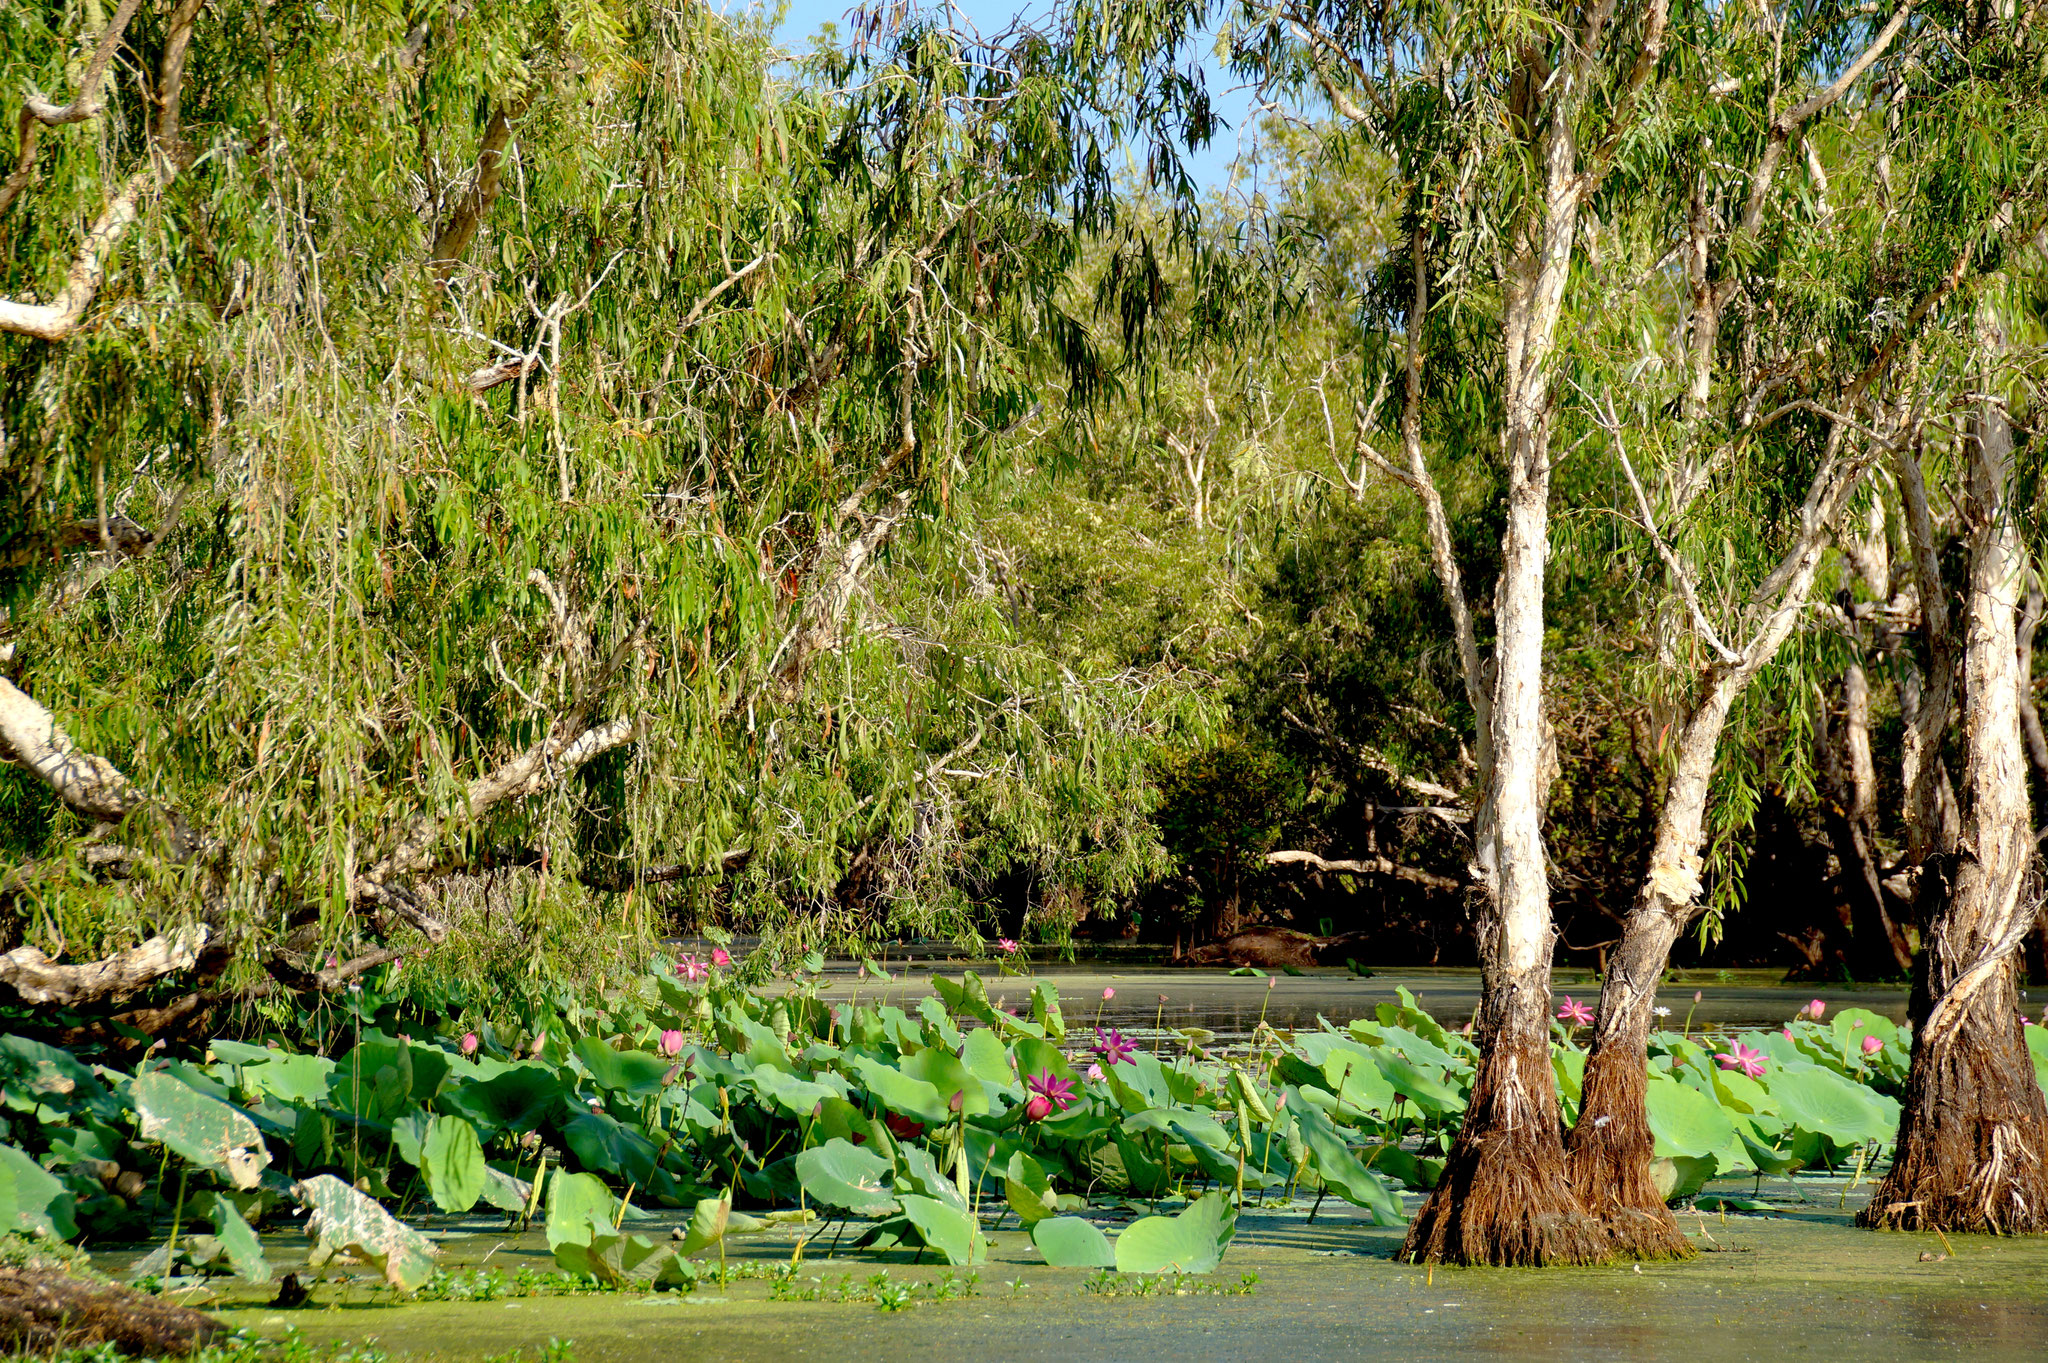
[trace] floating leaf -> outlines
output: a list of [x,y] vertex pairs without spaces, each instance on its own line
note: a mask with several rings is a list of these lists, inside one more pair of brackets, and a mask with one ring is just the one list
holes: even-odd
[[309,1211],[309,1232],[317,1244],[310,1265],[317,1268],[338,1252],[351,1251],[378,1266],[389,1283],[403,1292],[415,1291],[433,1277],[436,1248],[428,1239],[390,1216],[378,1203],[332,1175],[321,1174],[294,1185],[293,1193]]
[[1202,1275],[1215,1269],[1234,1234],[1236,1213],[1223,1193],[1214,1191],[1204,1194],[1176,1216],[1149,1216],[1135,1221],[1119,1235],[1115,1243],[1115,1267],[1122,1273],[1178,1272]]
[[1051,1267],[1115,1267],[1117,1260],[1110,1242],[1100,1229],[1086,1219],[1070,1216],[1060,1216],[1038,1220],[1030,1229],[1032,1241]]

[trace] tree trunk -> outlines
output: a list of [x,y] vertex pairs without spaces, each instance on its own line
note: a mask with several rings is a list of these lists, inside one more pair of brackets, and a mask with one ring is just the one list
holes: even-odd
[[[1927,909],[1920,985],[1916,987],[1914,1048],[1894,1162],[1858,1221],[1865,1226],[2011,1233],[2048,1231],[2048,1112],[2024,1042],[2014,979],[2017,954],[2037,915],[2026,885],[2033,849],[2018,692],[2017,607],[2024,583],[2025,558],[2014,510],[2007,500],[2012,481],[2012,426],[1998,397],[1985,398],[1971,433],[1967,516],[1971,528],[1969,584],[1965,613],[1963,708],[1966,762],[1962,832],[1955,854],[1929,863],[1920,896]],[[1994,358],[2003,346],[1995,321],[1985,322],[1982,340]],[[1984,391],[1996,392],[1996,371],[1985,376]]]
[[1675,942],[1698,912],[1704,816],[1718,742],[1741,678],[1724,673],[1711,680],[1681,734],[1677,758],[1656,829],[1649,870],[1603,980],[1599,1011],[1584,1073],[1579,1117],[1567,1141],[1569,1178],[1591,1212],[1603,1220],[1618,1254],[1639,1259],[1691,1258],[1694,1251],[1677,1226],[1652,1176],[1654,1141],[1647,1121],[1647,1045],[1656,991]]
[[[1400,1255],[1410,1261],[1527,1265],[1596,1262],[1609,1256],[1606,1233],[1579,1201],[1566,1178],[1560,1113],[1549,1049],[1550,968],[1554,942],[1541,823],[1547,788],[1543,639],[1549,482],[1548,443],[1549,365],[1576,233],[1575,149],[1567,113],[1552,109],[1540,146],[1546,179],[1544,203],[1533,212],[1512,260],[1506,312],[1505,400],[1508,503],[1502,572],[1496,588],[1497,637],[1492,705],[1493,776],[1483,807],[1491,812],[1491,857],[1479,855],[1486,883],[1475,933],[1483,981],[1477,1028],[1482,1052],[1464,1121],[1440,1179],[1412,1225]],[[1531,98],[1545,80],[1542,70],[1523,74]]]
[[1842,454],[1843,425],[1837,422],[1830,435],[1827,460],[1815,475],[1801,512],[1801,530],[1755,600],[1769,609],[1734,661],[1710,664],[1680,731],[1675,759],[1656,826],[1649,869],[1604,974],[1600,1005],[1583,1079],[1579,1116],[1566,1145],[1571,1183],[1590,1211],[1604,1222],[1616,1253],[1640,1259],[1685,1258],[1693,1254],[1652,1179],[1654,1143],[1647,1121],[1647,1049],[1655,992],[1675,941],[1702,912],[1700,876],[1705,814],[1718,745],[1734,700],[1783,646],[1803,615],[1840,505],[1861,477],[1864,459]]
[[1912,948],[1887,908],[1876,839],[1876,780],[1869,733],[1869,687],[1861,664],[1851,664],[1843,678],[1843,710],[1840,725],[1823,734],[1824,766],[1831,789],[1823,810],[1841,869],[1841,885],[1850,909],[1853,970],[1859,980],[1899,978],[1911,973]]

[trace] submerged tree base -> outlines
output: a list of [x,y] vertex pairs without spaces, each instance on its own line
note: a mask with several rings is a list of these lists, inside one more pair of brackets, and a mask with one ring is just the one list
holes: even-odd
[[1861,1226],[1885,1229],[2003,1234],[2048,1234],[2048,1109],[2021,1032],[2016,998],[2010,982],[1982,991],[1952,1028],[1923,1028],[1916,1045],[1893,1165],[1857,1219]]
[[1518,1045],[1504,1042],[1481,1063],[1464,1125],[1438,1182],[1414,1220],[1399,1257],[1407,1262],[1505,1266],[1541,1266],[1600,1263],[1613,1258],[1612,1241],[1600,1221],[1589,1213],[1567,1181],[1563,1146],[1546,1044]]
[[1620,1050],[1598,1049],[1589,1059],[1584,1077],[1579,1118],[1566,1142],[1566,1168],[1569,1182],[1586,1208],[1606,1229],[1613,1257],[1641,1260],[1685,1260],[1698,1252],[1681,1231],[1652,1175],[1654,1140],[1646,1119],[1647,1053],[1641,1048]]

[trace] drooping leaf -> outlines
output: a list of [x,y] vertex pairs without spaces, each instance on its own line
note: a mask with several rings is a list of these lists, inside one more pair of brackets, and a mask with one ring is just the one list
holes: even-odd
[[198,1214],[209,1217],[214,1227],[214,1233],[228,1260],[243,1281],[253,1284],[270,1282],[271,1272],[259,1239],[231,1198],[221,1192],[206,1192],[194,1203]]
[[1298,1090],[1288,1090],[1286,1105],[1317,1174],[1329,1189],[1352,1204],[1371,1211],[1375,1225],[1399,1225],[1405,1220],[1398,1197],[1381,1176],[1373,1172],[1353,1153],[1326,1116],[1306,1101],[1302,1101]]
[[487,1168],[474,1127],[465,1118],[444,1114],[434,1117],[423,1146],[423,1166],[432,1199],[444,1211],[452,1214],[468,1212],[483,1194],[487,1181]]
[[315,1241],[315,1268],[337,1252],[350,1251],[379,1267],[388,1282],[403,1292],[415,1291],[433,1277],[437,1250],[431,1241],[389,1215],[376,1201],[331,1175],[322,1174],[295,1184],[292,1191],[309,1213],[308,1232]]
[[939,1200],[906,1192],[900,1198],[902,1210],[926,1245],[940,1252],[949,1264],[962,1265],[980,1262],[986,1257],[986,1248],[975,1219],[964,1207],[954,1206]]
[[239,1189],[255,1187],[271,1160],[255,1122],[243,1111],[197,1091],[170,1073],[155,1070],[132,1081],[129,1098],[137,1113],[137,1133],[142,1140],[160,1142],[194,1164],[223,1174]]

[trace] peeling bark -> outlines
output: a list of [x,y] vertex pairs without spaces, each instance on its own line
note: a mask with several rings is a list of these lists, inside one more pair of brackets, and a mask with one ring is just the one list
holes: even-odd
[[1721,734],[1737,696],[1780,651],[1805,612],[1837,513],[1876,451],[1843,457],[1841,425],[1831,431],[1826,460],[1810,486],[1801,513],[1800,532],[1751,604],[1764,615],[1732,664],[1710,663],[1678,732],[1676,755],[1654,833],[1649,870],[1607,966],[1583,1080],[1579,1116],[1567,1140],[1568,1171],[1573,1186],[1593,1214],[1603,1220],[1616,1253],[1650,1260],[1692,1256],[1650,1172],[1655,1145],[1647,1118],[1647,1051],[1655,993],[1676,940],[1703,912],[1700,877],[1706,807]]
[[[1965,751],[1963,823],[1955,854],[1931,863],[1920,887],[1927,925],[1913,1009],[1917,1028],[1894,1162],[1858,1220],[1865,1226],[2012,1233],[2048,1231],[2048,1111],[2023,1036],[2014,979],[2018,953],[2038,911],[2026,884],[2034,850],[2020,717],[2017,618],[2027,563],[2011,495],[2014,477],[2012,424],[1998,396],[1983,396],[1970,435],[1966,513],[1971,533],[1963,648]],[[1988,361],[1984,389],[1992,391],[2004,340],[1998,321],[1980,318],[1980,349]]]

